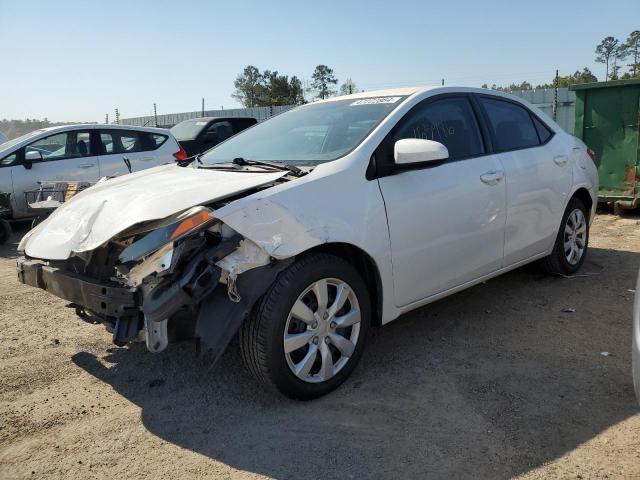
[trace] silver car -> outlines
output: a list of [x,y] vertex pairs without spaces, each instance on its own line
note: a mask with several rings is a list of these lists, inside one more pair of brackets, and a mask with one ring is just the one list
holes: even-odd
[[112,125],[83,124],[54,127],[34,131],[0,145],[0,192],[11,194],[12,218],[17,219],[30,216],[23,192],[38,189],[38,181],[71,181],[96,182],[102,177],[118,176],[129,172],[129,164],[133,172],[164,164],[186,159],[186,154],[169,131],[164,129]]

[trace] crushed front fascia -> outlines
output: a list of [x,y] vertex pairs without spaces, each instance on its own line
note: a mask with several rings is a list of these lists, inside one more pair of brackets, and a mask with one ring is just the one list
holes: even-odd
[[151,255],[143,261],[131,269],[129,273],[125,277],[127,284],[132,287],[136,287],[140,285],[146,277],[154,273],[160,273],[170,268],[173,255],[173,242],[167,244]]
[[245,238],[240,243],[236,250],[215,264],[232,276],[237,276],[251,269],[266,265],[270,263],[270,257],[268,253],[257,245],[252,241]]
[[289,212],[286,208],[268,199],[263,198],[249,204],[237,207],[231,204],[215,212],[214,215],[231,228],[241,234],[247,239],[251,239],[256,245],[265,251],[268,255],[278,259],[286,259],[324,242],[308,232],[322,230],[324,226],[316,226],[306,225]]

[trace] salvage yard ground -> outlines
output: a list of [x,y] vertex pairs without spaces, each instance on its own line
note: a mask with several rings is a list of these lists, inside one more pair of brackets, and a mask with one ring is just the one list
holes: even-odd
[[521,475],[525,478],[640,478],[640,411],[634,399],[630,368],[632,290],[640,263],[640,217],[597,216],[591,234],[591,250],[580,276],[570,279],[544,277],[535,266],[528,266],[413,312],[387,326],[374,331],[362,361],[352,377],[337,391],[317,401],[298,403],[264,390],[244,371],[235,343],[212,369],[210,357],[196,358],[192,344],[174,345],[158,356],[146,352],[143,344],[117,349],[103,328],[80,322],[62,300],[18,283],[14,269],[17,242],[0,247],[0,478],[323,478],[504,478]]

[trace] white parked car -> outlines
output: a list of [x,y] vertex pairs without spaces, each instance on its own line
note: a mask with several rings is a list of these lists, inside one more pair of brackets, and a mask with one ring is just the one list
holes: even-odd
[[96,182],[102,177],[117,176],[129,173],[127,161],[130,165],[133,172],[187,158],[186,154],[169,131],[164,129],[115,125],[81,124],[52,127],[34,131],[0,145],[0,192],[11,193],[12,214],[15,219],[30,216],[26,203],[24,192],[37,189],[40,181],[67,181]]
[[84,191],[25,236],[19,247],[25,254],[18,262],[20,280],[71,301],[80,316],[107,324],[118,345],[144,335],[148,350],[159,353],[178,334],[198,339],[218,356],[237,332],[244,360],[255,377],[293,398],[310,399],[334,390],[352,372],[364,349],[370,327],[388,323],[404,313],[537,259],[552,273],[569,275],[580,269],[587,252],[589,226],[596,208],[598,174],[587,147],[540,111],[514,96],[482,89],[446,87],[396,89],[334,98],[293,109],[232,137],[189,164],[164,166],[116,179]]

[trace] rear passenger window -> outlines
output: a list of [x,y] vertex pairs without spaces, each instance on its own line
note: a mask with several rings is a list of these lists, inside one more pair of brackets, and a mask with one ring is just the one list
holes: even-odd
[[130,153],[142,151],[142,147],[140,142],[139,137],[137,132],[128,131],[120,134],[120,139],[121,145],[123,149],[123,153]]
[[157,149],[158,148],[162,145],[164,144],[168,137],[168,136],[160,134],[150,134],[149,136],[151,139],[151,145],[153,149]]
[[432,140],[443,144],[448,148],[450,160],[472,157],[484,153],[484,148],[479,128],[472,109],[466,98],[449,98],[419,105],[408,113],[403,119],[398,129],[394,135],[394,142],[401,139],[412,138]]
[[540,143],[536,129],[529,113],[525,108],[506,101],[481,97],[480,102],[486,111],[489,121],[489,125],[492,130],[495,143],[494,147],[499,151],[506,151],[531,147],[539,145]]
[[552,132],[534,115],[532,115],[535,127],[539,137],[540,143],[546,143],[548,139],[552,136]]
[[101,154],[105,155],[112,154],[119,154],[139,152],[143,150],[138,132],[130,131],[109,130],[109,131],[100,131],[101,150]]
[[100,133],[100,136],[102,148],[102,154],[110,154],[114,153],[114,151],[113,136],[109,133]]

